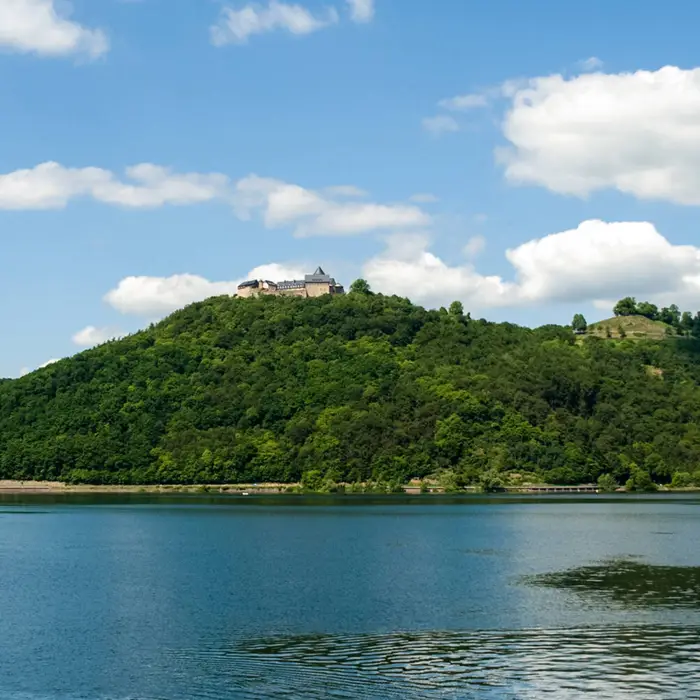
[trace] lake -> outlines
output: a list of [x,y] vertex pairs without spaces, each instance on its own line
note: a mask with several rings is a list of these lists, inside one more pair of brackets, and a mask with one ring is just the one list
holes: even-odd
[[621,699],[700,698],[700,500],[699,496],[405,497],[78,496],[4,495],[0,497],[0,700],[348,698]]

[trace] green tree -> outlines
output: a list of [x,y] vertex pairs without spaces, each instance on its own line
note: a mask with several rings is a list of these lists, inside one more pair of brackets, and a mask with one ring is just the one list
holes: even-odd
[[635,297],[626,297],[617,302],[614,308],[614,312],[615,316],[628,316],[637,314],[637,303]]
[[657,490],[657,485],[652,480],[651,476],[648,471],[633,466],[630,476],[625,485],[626,491],[632,491],[649,492]]
[[693,480],[692,475],[688,472],[676,472],[673,476],[671,486],[675,488],[686,488],[693,485]]
[[691,330],[691,335],[695,338],[700,339],[700,312],[697,312],[694,318],[693,326]]
[[619,337],[624,340],[627,336],[627,334],[622,324],[618,324],[618,331]]
[[599,476],[597,483],[601,491],[606,492],[614,492],[618,488],[618,484],[614,477],[610,474],[606,473]]
[[464,313],[463,304],[459,301],[453,301],[450,305],[449,309],[449,313],[453,316],[460,318],[464,317]]
[[372,294],[370,286],[366,280],[359,278],[352,283],[350,287],[350,292],[355,294],[370,295]]
[[643,301],[645,302],[640,302],[637,306],[637,314],[645,317],[651,320],[657,320],[659,317],[659,311],[657,306],[647,301]]
[[681,313],[678,306],[673,303],[671,306],[662,308],[659,314],[659,320],[667,324],[676,328],[680,325]]
[[588,326],[587,322],[585,318],[582,314],[578,313],[573,316],[572,326],[573,330],[578,333],[583,333],[587,330]]
[[691,312],[687,311],[682,313],[681,320],[679,326],[680,329],[683,334],[688,334],[692,332],[694,325],[694,318]]

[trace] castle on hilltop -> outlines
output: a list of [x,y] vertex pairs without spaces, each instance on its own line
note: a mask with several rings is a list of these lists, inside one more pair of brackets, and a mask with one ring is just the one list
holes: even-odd
[[278,282],[267,280],[251,280],[241,283],[237,288],[237,297],[250,297],[262,295],[287,296],[295,296],[307,298],[322,296],[326,294],[344,294],[344,287],[337,283],[335,279],[327,275],[320,266],[314,273],[306,275],[304,280],[289,280]]

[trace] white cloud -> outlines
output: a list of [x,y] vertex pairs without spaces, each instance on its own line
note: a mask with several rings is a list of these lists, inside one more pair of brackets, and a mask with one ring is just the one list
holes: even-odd
[[351,15],[351,19],[355,22],[362,23],[366,23],[372,21],[375,13],[374,0],[347,0]]
[[45,56],[63,56],[73,54],[83,54],[93,58],[103,54],[109,49],[109,43],[105,34],[100,29],[89,29],[60,15],[53,0],[0,0],[0,46],[15,51],[27,53],[34,53]]
[[110,290],[104,298],[107,303],[122,313],[140,315],[149,317],[164,315],[193,302],[202,300],[209,297],[227,294],[232,295],[236,293],[237,282],[212,282],[200,276],[191,274],[177,274],[167,277],[132,276],[122,279],[115,289]]
[[191,274],[178,274],[167,277],[132,276],[122,279],[117,286],[105,295],[104,300],[114,308],[124,314],[130,314],[148,317],[159,317],[172,312],[191,303],[215,296],[236,294],[238,284],[247,279],[268,279],[274,281],[302,278],[308,271],[297,265],[272,263],[252,268],[245,277],[230,281],[222,281],[214,282],[200,276]]
[[440,107],[453,111],[465,111],[476,108],[488,106],[489,102],[487,95],[480,93],[474,93],[454,97],[442,100],[438,103]]
[[296,235],[345,235],[404,227],[425,226],[431,219],[419,207],[408,204],[386,204],[346,201],[367,195],[364,191],[352,185],[335,186],[316,191],[274,179],[250,175],[234,183],[225,175],[218,173],[176,173],[167,168],[146,163],[127,168],[123,180],[110,171],[98,167],[68,168],[54,162],[47,162],[30,169],[19,170],[0,176],[0,210],[60,209],[76,198],[90,198],[101,203],[132,208],[153,208],[168,205],[191,205],[213,201],[221,201],[231,205],[239,218],[249,220],[254,212],[260,212],[267,228],[294,225]]
[[700,68],[689,70],[668,66],[654,72],[646,71],[616,74],[592,73],[567,79],[560,75],[536,78],[503,91],[513,99],[503,124],[503,133],[511,145],[497,154],[506,167],[506,177],[513,182],[540,185],[559,193],[584,196],[601,189],[614,189],[644,199],[655,199],[690,205],[700,205]]
[[267,5],[252,3],[238,9],[227,7],[223,8],[217,24],[210,29],[212,43],[216,46],[222,46],[233,43],[245,44],[251,36],[279,30],[287,31],[295,35],[306,35],[320,30],[338,22],[338,12],[333,8],[328,8],[322,16],[316,16],[299,4],[289,4],[275,0],[270,0]]
[[318,192],[277,180],[252,175],[237,181],[234,205],[238,216],[244,219],[251,217],[253,213],[260,212],[265,225],[269,228],[294,224],[297,236],[320,235],[349,235],[378,230],[389,230],[397,228],[426,226],[431,218],[418,207],[404,204],[380,204],[365,202],[340,202]]
[[120,329],[109,327],[102,327],[100,328],[90,325],[79,331],[72,336],[73,343],[81,347],[91,347],[105,343],[105,342],[123,337],[124,333]]
[[604,62],[598,57],[593,56],[578,62],[578,65],[581,70],[588,71],[595,71],[600,69],[604,66]]
[[146,163],[127,168],[126,175],[131,182],[121,181],[110,171],[95,167],[77,168],[67,168],[55,162],[47,162],[30,169],[19,170],[0,176],[0,209],[53,209],[65,207],[70,200],[79,197],[89,197],[104,203],[132,207],[156,207],[168,204],[181,205],[200,203],[226,196],[229,181],[226,176],[218,174],[176,174],[166,168]]
[[457,121],[452,117],[448,115],[435,115],[437,116],[424,118],[422,121],[422,125],[424,129],[435,136],[439,136],[445,133],[451,133],[459,131],[460,127]]
[[442,304],[458,298],[473,308],[481,308],[562,302],[595,303],[630,295],[665,303],[683,301],[693,308],[700,308],[700,247],[672,245],[648,222],[607,222],[592,220],[581,223],[578,228],[532,240],[505,252],[513,271],[512,281],[498,276],[484,276],[470,262],[451,267],[428,250],[428,241],[424,238],[394,236],[385,252],[365,264],[364,275],[377,291],[400,294],[428,304]]

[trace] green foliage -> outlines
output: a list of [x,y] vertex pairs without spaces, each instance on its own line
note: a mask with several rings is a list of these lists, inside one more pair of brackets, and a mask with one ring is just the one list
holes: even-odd
[[464,311],[463,304],[459,301],[453,301],[450,305],[449,309],[449,313],[453,316],[457,317],[461,319],[464,315]]
[[649,472],[643,469],[638,468],[636,465],[632,465],[630,476],[625,485],[626,490],[629,491],[652,492],[657,490],[657,486],[653,481]]
[[599,476],[597,483],[599,487],[602,492],[614,492],[618,488],[618,484],[614,477],[610,474],[605,473]]
[[578,333],[582,333],[586,331],[588,327],[587,321],[583,315],[578,313],[573,316],[572,326],[573,330]]
[[350,289],[351,293],[368,295],[372,294],[369,283],[365,280],[360,278],[356,280],[351,284]]
[[671,486],[675,488],[686,488],[695,485],[693,477],[689,472],[676,472],[673,476]]
[[629,316],[638,314],[637,307],[637,303],[635,297],[626,297],[618,302],[613,309],[615,316]]
[[637,314],[645,317],[651,320],[659,320],[659,311],[657,306],[649,302],[640,302],[637,306]]
[[512,472],[550,483],[594,483],[603,475],[644,488],[644,473],[654,483],[669,484],[676,473],[694,474],[700,464],[700,343],[688,337],[615,343],[588,336],[577,344],[568,327],[546,326],[535,330],[467,318],[453,305],[449,312],[428,311],[402,298],[359,292],[311,299],[267,297],[248,299],[219,297],[191,305],[138,334],[98,347],[15,380],[0,382],[0,478],[56,480],[95,484],[302,483],[302,489],[321,491],[370,489],[387,494],[413,478],[434,477],[443,488],[459,491],[469,484],[488,490],[510,482]]

